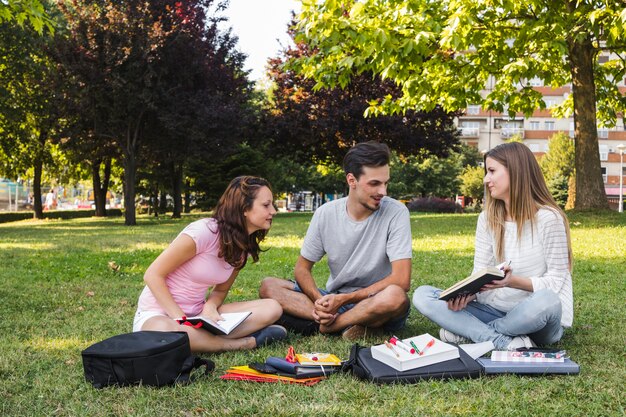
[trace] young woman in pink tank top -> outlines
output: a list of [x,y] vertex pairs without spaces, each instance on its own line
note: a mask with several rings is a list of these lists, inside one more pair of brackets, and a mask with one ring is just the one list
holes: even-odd
[[[199,220],[188,225],[146,270],[144,277],[146,285],[140,297],[133,327],[134,331],[144,330],[163,331],[184,331],[188,333],[193,352],[214,352],[253,348],[286,338],[287,332],[282,326],[272,325],[283,313],[280,304],[274,300],[268,299],[238,302],[224,304],[225,299],[240,270],[245,266],[249,256],[256,263],[260,250],[259,243],[264,239],[271,226],[276,211],[273,205],[273,197],[269,182],[261,178],[242,175],[232,180],[216,206],[212,218]],[[218,321],[223,313],[239,312],[248,311],[252,314],[227,336],[217,336],[205,330],[180,324],[176,319],[186,316],[200,315]],[[206,292],[213,287],[207,297]]]

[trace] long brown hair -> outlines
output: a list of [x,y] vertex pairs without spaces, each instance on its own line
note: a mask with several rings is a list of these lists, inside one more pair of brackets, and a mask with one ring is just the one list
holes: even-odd
[[267,230],[258,230],[248,235],[246,219],[243,213],[251,208],[259,190],[263,187],[267,187],[271,190],[271,184],[263,178],[251,176],[239,176],[232,180],[221,197],[214,210],[213,218],[217,221],[217,225],[220,236],[220,249],[218,255],[236,269],[241,269],[246,265],[248,256],[252,256],[253,262],[259,261],[260,244],[267,234]]
[[[549,208],[559,214],[563,220],[567,236],[569,265],[570,271],[573,263],[569,223],[564,211],[559,207],[548,189],[536,158],[526,145],[516,142],[510,142],[498,146],[489,151],[484,155],[485,175],[487,171],[486,159],[491,158],[503,165],[508,170],[509,178],[509,216],[516,222],[518,239],[520,239],[525,222],[529,221],[531,225],[531,230],[534,230],[536,212],[541,208]],[[487,214],[488,226],[494,235],[495,241],[496,257],[499,263],[503,261],[505,224],[506,220],[506,210],[504,201],[492,198],[485,185],[485,210]]]

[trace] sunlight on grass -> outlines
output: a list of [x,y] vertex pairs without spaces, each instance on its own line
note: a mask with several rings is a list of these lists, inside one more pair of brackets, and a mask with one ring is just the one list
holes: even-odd
[[9,243],[0,243],[0,249],[14,249],[37,250],[51,250],[56,248],[56,245],[50,244],[52,243],[42,242],[23,243],[15,242],[11,242]]
[[264,244],[271,247],[284,248],[300,249],[302,245],[303,239],[302,237],[293,235],[284,235],[286,236],[274,237],[268,237],[264,242]]
[[43,338],[37,338],[31,339],[26,343],[27,346],[39,351],[51,352],[56,351],[71,350],[82,349],[85,345],[85,341],[80,339],[72,338],[57,338],[53,339]]

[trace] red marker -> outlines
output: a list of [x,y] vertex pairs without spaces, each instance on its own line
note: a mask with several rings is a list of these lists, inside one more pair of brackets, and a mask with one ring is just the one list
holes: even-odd
[[421,351],[419,355],[421,356],[422,355],[426,352],[426,350],[433,346],[435,342],[435,338],[431,339]]
[[411,354],[415,354],[416,353],[415,349],[414,349],[403,342],[398,338],[394,335],[389,341],[390,343],[399,348]]

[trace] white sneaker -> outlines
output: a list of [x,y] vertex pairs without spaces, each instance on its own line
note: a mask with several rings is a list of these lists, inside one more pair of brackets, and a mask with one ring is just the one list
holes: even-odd
[[457,344],[472,343],[471,340],[468,339],[462,336],[460,336],[452,332],[445,329],[441,328],[439,332],[440,340],[444,342]]
[[519,348],[530,348],[538,346],[533,342],[531,338],[525,335],[521,335],[521,336],[514,337],[507,347],[506,350],[513,351]]

